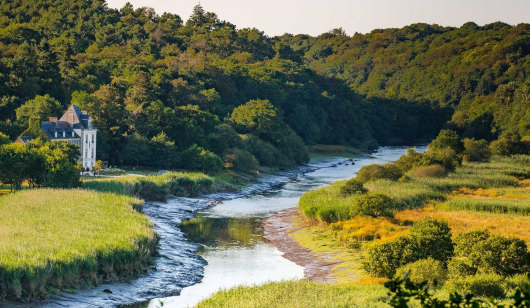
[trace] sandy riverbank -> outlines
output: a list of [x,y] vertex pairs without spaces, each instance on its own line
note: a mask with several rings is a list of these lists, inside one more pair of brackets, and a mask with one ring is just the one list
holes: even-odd
[[264,233],[264,238],[279,249],[283,253],[285,258],[305,268],[304,269],[305,278],[315,281],[328,281],[332,280],[331,273],[332,268],[338,264],[336,260],[328,260],[316,254],[309,249],[301,246],[298,242],[293,239],[289,234],[303,228],[300,224],[294,223],[301,219],[298,209],[296,207],[283,210],[263,221]]

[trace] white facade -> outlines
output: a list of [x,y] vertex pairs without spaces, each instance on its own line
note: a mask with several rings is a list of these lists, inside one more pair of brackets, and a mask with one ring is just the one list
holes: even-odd
[[75,131],[81,138],[81,143],[80,147],[81,155],[80,161],[83,165],[84,168],[89,168],[91,171],[96,161],[97,129],[76,129]]

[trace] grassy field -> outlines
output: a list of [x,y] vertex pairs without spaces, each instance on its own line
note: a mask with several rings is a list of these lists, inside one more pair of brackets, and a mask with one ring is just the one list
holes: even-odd
[[2,215],[0,226],[0,298],[24,300],[43,297],[55,289],[66,289],[94,285],[103,281],[110,281],[135,275],[143,271],[151,256],[155,252],[157,239],[151,224],[146,217],[137,211],[141,206],[141,200],[130,197],[108,193],[92,192],[84,190],[62,190],[41,189],[22,191],[0,197],[0,211]]
[[110,178],[97,178],[89,180],[83,182],[83,187],[90,190],[106,192],[112,192],[118,194],[133,196],[148,200],[164,201],[168,196],[189,196],[216,191],[234,190],[234,186],[220,178],[211,177],[201,173],[187,173],[173,172],[161,175],[141,177],[142,176],[122,176]]
[[239,307],[268,307],[298,307],[302,308],[319,307],[391,307],[384,302],[387,298],[387,292],[383,287],[379,286],[335,285],[311,282],[304,279],[299,281],[290,281],[270,283],[262,286],[246,287],[237,287],[233,289],[218,292],[211,297],[203,301],[196,306],[199,308],[218,307],[228,307],[232,308]]

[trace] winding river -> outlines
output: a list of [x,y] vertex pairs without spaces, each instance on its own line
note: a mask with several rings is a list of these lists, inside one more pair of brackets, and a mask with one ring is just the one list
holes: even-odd
[[382,147],[376,152],[356,159],[341,158],[319,159],[295,170],[277,175],[263,177],[256,183],[236,193],[222,193],[193,198],[175,198],[165,202],[147,202],[143,210],[153,223],[160,238],[159,254],[152,267],[140,278],[127,282],[100,285],[96,288],[58,295],[41,304],[45,307],[100,307],[115,306],[136,308],[153,307],[191,307],[220,289],[243,285],[260,284],[270,281],[304,278],[303,268],[283,258],[282,253],[263,240],[262,220],[286,208],[295,207],[300,196],[306,191],[326,185],[335,181],[353,177],[360,167],[368,164],[394,161],[405,152],[406,147]]

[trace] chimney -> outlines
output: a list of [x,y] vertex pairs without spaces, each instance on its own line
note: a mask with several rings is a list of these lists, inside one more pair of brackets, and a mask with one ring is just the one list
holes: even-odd
[[56,123],[57,123],[57,117],[49,117],[49,122]]

